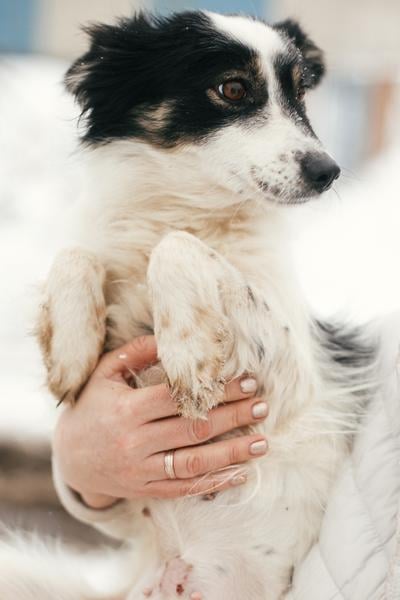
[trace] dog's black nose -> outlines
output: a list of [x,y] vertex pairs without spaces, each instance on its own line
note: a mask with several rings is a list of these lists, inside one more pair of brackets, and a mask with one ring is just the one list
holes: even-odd
[[340,169],[336,162],[326,153],[311,153],[311,152],[304,155],[300,161],[303,177],[317,192],[322,192],[328,189],[331,185],[340,175]]

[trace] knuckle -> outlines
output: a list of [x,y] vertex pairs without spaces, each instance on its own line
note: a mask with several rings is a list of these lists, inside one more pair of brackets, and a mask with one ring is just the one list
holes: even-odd
[[231,428],[232,430],[237,428],[241,426],[242,424],[242,420],[241,407],[240,405],[236,405],[229,408],[231,408]]
[[211,436],[211,432],[212,428],[210,419],[206,420],[201,419],[197,419],[189,422],[189,436],[192,441],[196,443],[201,442],[208,440]]
[[228,456],[229,464],[235,464],[239,462],[240,462],[240,449],[235,443],[230,446],[230,447],[228,451]]
[[197,454],[189,454],[186,458],[185,462],[185,466],[186,472],[190,477],[194,477],[200,475],[204,470],[204,462],[201,457]]

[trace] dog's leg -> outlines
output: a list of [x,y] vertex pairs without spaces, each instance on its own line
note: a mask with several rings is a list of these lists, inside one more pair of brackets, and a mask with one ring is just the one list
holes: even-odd
[[56,258],[44,288],[44,294],[37,323],[36,333],[42,352],[47,370],[47,381],[49,389],[60,400],[73,401],[97,364],[98,359],[103,349],[106,329],[106,308],[103,290],[105,279],[105,269],[94,255],[82,249],[77,248],[64,251]]
[[168,376],[172,391],[177,400],[181,414],[191,418],[204,417],[208,410],[223,400],[223,389],[226,381],[246,371],[257,371],[261,360],[267,361],[265,347],[273,348],[273,342],[267,343],[273,332],[274,325],[266,306],[261,299],[256,297],[258,293],[247,285],[243,276],[221,256],[196,238],[186,233],[177,232],[167,235],[152,252],[148,273],[148,277],[159,356]]

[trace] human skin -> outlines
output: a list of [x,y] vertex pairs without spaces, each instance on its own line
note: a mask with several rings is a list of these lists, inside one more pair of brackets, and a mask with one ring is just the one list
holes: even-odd
[[[246,482],[246,462],[267,453],[267,441],[262,435],[244,435],[221,441],[211,441],[216,437],[240,427],[257,423],[266,418],[269,409],[264,400],[254,397],[257,385],[255,380],[248,375],[227,384],[225,388],[225,403],[211,410],[207,420],[190,421],[177,415],[175,402],[164,384],[134,390],[126,382],[132,371],[138,372],[157,361],[157,350],[154,336],[142,336],[103,356],[75,405],[68,405],[59,418],[53,441],[53,451],[64,481],[77,492],[88,506],[99,509],[109,507],[120,498],[171,498],[194,494],[207,494]],[[164,452],[174,449],[174,466],[177,480],[167,480],[164,468]]]

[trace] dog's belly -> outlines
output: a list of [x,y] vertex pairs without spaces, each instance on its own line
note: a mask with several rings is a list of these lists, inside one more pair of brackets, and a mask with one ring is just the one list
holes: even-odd
[[[144,583],[140,582],[129,600],[136,600],[143,589],[153,590],[156,600],[190,599],[192,594],[201,593],[203,600],[280,600],[288,587],[294,566],[299,563],[317,537],[325,501],[319,484],[315,487],[307,474],[313,469],[312,464],[305,466],[300,463],[288,465],[282,464],[278,455],[274,456],[272,451],[271,455],[259,461],[251,473],[248,484],[242,488],[229,490],[218,495],[211,501],[202,497],[188,498],[175,501],[150,501],[148,506],[154,527],[159,564],[158,575],[152,568]],[[310,453],[314,453],[317,461],[318,446],[314,446]],[[178,559],[180,568],[175,570]],[[326,497],[328,493],[327,487],[324,492]]]
[[[146,504],[146,515],[151,524],[149,529],[152,540],[153,555],[149,557],[148,569],[127,600],[141,600],[149,594],[150,600],[281,600],[290,582],[293,568],[305,554],[318,534],[322,512],[321,506],[315,506],[311,500],[315,491],[305,486],[301,491],[294,483],[288,484],[292,474],[281,471],[278,481],[269,486],[271,470],[266,460],[254,469],[249,466],[251,475],[246,486],[225,491],[221,493],[174,500],[149,500]],[[145,374],[145,379],[154,376],[150,368]],[[285,490],[282,495],[277,495],[274,489]],[[302,476],[297,472],[296,480]]]

